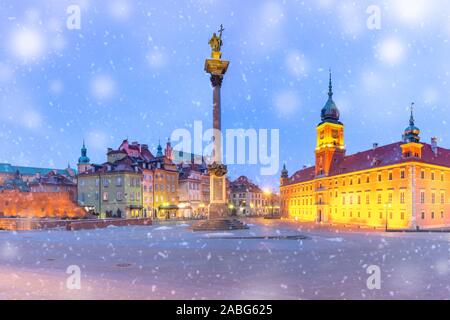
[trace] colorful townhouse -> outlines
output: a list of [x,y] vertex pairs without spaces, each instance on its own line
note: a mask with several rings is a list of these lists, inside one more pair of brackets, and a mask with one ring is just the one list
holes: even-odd
[[79,161],[78,190],[78,205],[89,208],[94,212],[106,217],[131,218],[149,217],[163,219],[176,217],[178,199],[177,195],[178,173],[176,166],[162,154],[162,147],[158,145],[156,157],[152,154],[147,145],[136,142],[130,143],[125,139],[116,150],[109,148],[107,152],[107,162],[100,165],[90,164],[86,154],[84,144]]

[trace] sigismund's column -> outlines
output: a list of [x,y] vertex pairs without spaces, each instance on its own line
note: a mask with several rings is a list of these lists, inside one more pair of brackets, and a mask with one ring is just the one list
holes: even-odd
[[228,205],[226,187],[226,181],[227,167],[222,163],[221,118],[221,95],[220,95],[223,78],[228,68],[229,62],[221,59],[222,33],[224,30],[221,24],[218,37],[215,32],[209,42],[212,51],[210,59],[206,59],[205,64],[205,70],[210,76],[211,84],[213,88],[213,127],[214,131],[213,144],[213,162],[208,166],[208,170],[210,177],[210,201],[208,213],[208,218],[213,219],[228,218]]

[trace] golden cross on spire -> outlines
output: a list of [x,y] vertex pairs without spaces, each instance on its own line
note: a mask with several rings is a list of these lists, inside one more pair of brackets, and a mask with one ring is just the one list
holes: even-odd
[[220,28],[218,31],[219,33],[219,37],[222,38],[222,34],[224,30],[225,31],[225,29],[224,29],[222,24],[221,23]]

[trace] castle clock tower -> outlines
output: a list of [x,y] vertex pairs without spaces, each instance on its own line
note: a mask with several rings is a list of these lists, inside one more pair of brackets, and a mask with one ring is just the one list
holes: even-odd
[[317,177],[325,176],[329,175],[332,166],[340,162],[345,155],[344,134],[344,125],[339,120],[340,114],[338,109],[332,98],[333,94],[332,87],[331,72],[330,70],[328,99],[321,111],[321,121],[317,127],[317,143],[315,151],[316,158],[315,169],[315,173]]

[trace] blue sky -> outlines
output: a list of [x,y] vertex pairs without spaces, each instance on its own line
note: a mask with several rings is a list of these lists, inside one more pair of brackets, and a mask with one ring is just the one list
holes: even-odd
[[[239,1],[195,0],[191,1],[71,0],[27,1],[1,0],[0,6],[0,161],[23,165],[62,167],[76,164],[82,139],[86,140],[89,156],[93,162],[104,162],[106,147],[117,147],[125,137],[156,147],[158,139],[165,140],[176,128],[189,128],[197,120],[211,122],[211,91],[208,77],[203,70],[204,60],[210,53],[208,39],[221,23],[225,25],[223,58],[231,61],[222,89],[223,128],[255,128],[280,129],[280,160],[287,163],[290,173],[314,161],[315,131],[326,96],[329,66],[333,71],[335,101],[341,111],[341,119],[345,125],[347,152],[352,153],[370,148],[373,142],[384,144],[399,140],[408,120],[408,107],[411,101],[416,102],[416,124],[422,129],[422,141],[428,142],[432,136],[438,136],[440,145],[450,148],[448,124],[450,120],[448,99],[450,70],[450,4],[446,1],[333,1]],[[231,166],[230,173],[233,178],[244,173],[264,187],[278,183],[278,176],[259,177],[259,166]],[[66,29],[67,8],[71,3],[81,7],[81,30]],[[381,12],[381,29],[369,29],[366,24],[369,15],[365,10],[375,4]]]

